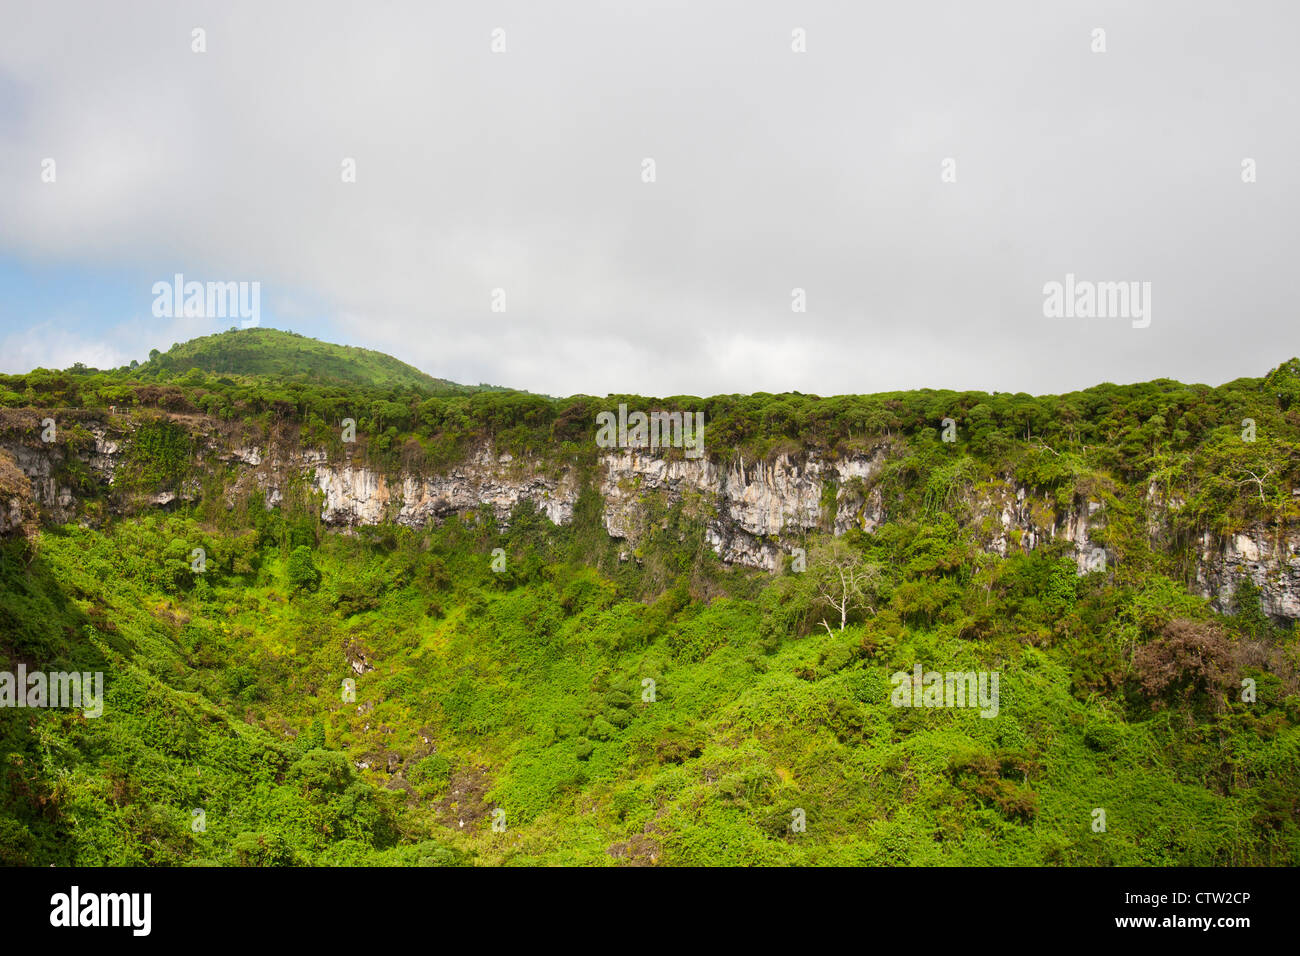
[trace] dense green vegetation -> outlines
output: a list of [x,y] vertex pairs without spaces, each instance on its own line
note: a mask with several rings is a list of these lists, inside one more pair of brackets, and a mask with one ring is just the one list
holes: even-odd
[[[503,535],[486,519],[454,520],[427,532],[377,527],[358,537],[316,536],[309,517],[261,511],[248,531],[172,514],[44,533],[33,553],[10,541],[0,563],[1,656],[58,669],[104,670],[108,683],[103,716],[0,708],[0,860],[32,864],[546,863],[1131,864],[1292,864],[1300,862],[1300,718],[1295,633],[1279,631],[1252,608],[1223,619],[1160,574],[1080,577],[1049,549],[1004,560],[981,556],[947,515],[815,547],[806,572],[775,576],[723,570],[698,537],[682,546],[674,520],[637,565],[619,562],[597,526],[557,527],[523,508]],[[1000,672],[1000,714],[890,706],[891,673],[925,669]],[[846,558],[877,570],[844,630],[818,599],[823,569]],[[665,588],[650,587],[651,569],[675,569]],[[1241,701],[1241,678],[1257,680],[1257,702]],[[490,571],[493,547],[507,552],[507,571]],[[209,555],[203,575],[188,563],[195,546]],[[192,810],[205,811],[205,832],[191,831]],[[1106,811],[1106,832],[1092,831],[1095,808]],[[789,828],[797,808],[806,814],[806,832]],[[505,832],[491,830],[493,809],[504,811]],[[344,679],[355,679],[355,702],[344,701]]]
[[[449,390],[386,379],[378,366],[363,385],[278,376],[288,352],[266,339],[269,355],[224,369],[154,359],[141,369],[44,371],[0,378],[0,435],[33,445],[47,409],[59,419],[57,443],[84,453],[99,422],[124,446],[112,487],[97,486],[70,455],[53,477],[81,494],[86,521],[0,541],[0,669],[103,671],[107,698],[100,718],[66,710],[0,708],[0,864],[442,865],[477,864],[1300,864],[1300,634],[1266,617],[1248,581],[1224,615],[1188,591],[1198,536],[1293,522],[1300,465],[1300,361],[1216,388],[1163,381],[1046,397],[929,391],[862,396],[568,397]],[[711,457],[888,452],[872,484],[826,485],[823,533],[841,502],[879,493],[890,519],[871,532],[807,536],[807,562],[772,574],[722,566],[687,508],[645,498],[647,533],[629,560],[607,536],[592,479],[594,416],[618,405],[705,410]],[[437,469],[480,440],[578,466],[585,483],[571,524],[558,528],[525,504],[500,529],[487,510],[420,530],[381,525],[344,536],[324,529],[309,490],[292,486],[272,509],[256,494],[226,498],[221,468],[194,468],[194,445],[212,428],[339,449],[340,421],[357,420],[357,455],[377,465]],[[1080,577],[1059,544],[994,555],[978,501],[1011,482],[1033,490],[1046,522],[1087,500],[1104,504],[1107,569]],[[966,708],[894,707],[891,674],[922,670],[998,673],[998,716]],[[159,513],[140,500],[189,485],[201,490]],[[1145,520],[1153,500],[1165,507],[1169,529],[1155,541]],[[23,479],[0,454],[0,493],[13,495]],[[955,420],[957,442],[939,440],[941,419]]]

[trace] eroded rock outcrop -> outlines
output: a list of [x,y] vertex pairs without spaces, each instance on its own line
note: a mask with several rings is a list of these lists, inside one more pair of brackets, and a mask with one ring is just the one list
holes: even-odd
[[517,461],[508,454],[497,455],[487,448],[480,448],[476,453],[441,476],[386,475],[362,465],[335,463],[309,456],[301,463],[312,470],[314,487],[324,495],[322,518],[332,524],[372,524],[387,520],[415,527],[487,505],[504,524],[519,501],[529,500],[556,525],[571,521],[579,486],[567,470],[556,476],[547,475],[541,468]]
[[29,537],[37,528],[38,510],[30,479],[18,466],[13,455],[7,451],[0,448],[0,536],[24,535]]
[[[780,454],[766,461],[696,459],[617,448],[601,455],[594,484],[603,501],[605,530],[634,549],[666,507],[681,507],[686,516],[703,524],[707,543],[725,562],[772,570],[815,529],[842,535],[851,528],[873,531],[890,517],[878,478],[895,448],[885,439],[869,451],[829,461],[814,455]],[[486,507],[505,525],[519,502],[529,501],[557,525],[571,522],[582,483],[574,468],[538,459],[520,459],[483,445],[440,475],[384,472],[348,452],[341,456],[287,442],[254,443],[224,439],[215,431],[198,437],[199,474],[228,468],[227,497],[259,490],[268,506],[276,506],[295,485],[319,496],[322,520],[338,528],[391,522],[418,527]],[[1080,574],[1105,568],[1109,557],[1096,533],[1106,525],[1106,507],[1101,500],[1084,497],[1065,509],[1008,478],[966,490],[960,504],[961,521],[975,530],[986,549],[1003,555],[1057,541],[1067,542]],[[75,444],[42,443],[27,436],[0,435],[0,444],[12,461],[10,476],[23,474],[31,489],[26,499],[0,488],[0,533],[31,521],[38,505],[46,522],[63,523],[79,519],[79,498],[67,476],[73,472],[107,490],[115,480],[129,436],[130,423],[91,421]],[[1265,611],[1277,618],[1300,619],[1300,537],[1254,528],[1220,542],[1207,536],[1201,543],[1195,580],[1200,592],[1222,610],[1230,610],[1237,583],[1247,577],[1260,588]],[[201,481],[197,476],[176,490],[136,497],[134,506],[159,506],[201,495]],[[1169,503],[1148,502],[1146,517],[1153,542],[1159,538]]]
[[1300,535],[1281,534],[1257,527],[1219,540],[1208,534],[1202,537],[1197,568],[1197,585],[1201,594],[1211,599],[1219,610],[1228,612],[1233,609],[1236,589],[1242,580],[1249,579],[1259,588],[1262,607],[1265,613],[1276,619],[1300,620]]

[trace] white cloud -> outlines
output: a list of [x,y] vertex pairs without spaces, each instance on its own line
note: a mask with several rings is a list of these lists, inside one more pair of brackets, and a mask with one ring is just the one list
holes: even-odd
[[0,342],[0,373],[21,373],[40,367],[54,369],[68,368],[79,361],[89,367],[111,369],[129,363],[130,357],[123,352],[102,341],[83,338],[52,321],[27,329],[8,333]]

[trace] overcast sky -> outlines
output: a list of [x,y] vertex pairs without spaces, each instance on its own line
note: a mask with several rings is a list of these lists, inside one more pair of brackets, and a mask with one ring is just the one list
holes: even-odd
[[[389,352],[437,376],[557,394],[627,392],[657,395],[796,390],[826,394],[929,386],[1043,393],[1160,377],[1213,383],[1261,373],[1300,351],[1294,288],[1300,242],[1300,58],[1294,52],[1300,8],[1288,2],[648,2],[78,2],[0,0],[0,372],[83,362],[107,368],[236,323],[221,318],[155,318],[151,286],[179,272],[192,281],[260,281],[263,324]],[[1081,280],[1151,282],[1150,326],[1136,329],[1127,318],[1045,318],[1043,286],[1070,273]],[[806,290],[807,312],[791,311],[794,288]],[[343,182],[342,162],[355,158],[357,182]],[[193,52],[193,29],[205,30],[206,53]],[[1257,182],[1242,182],[1245,158],[1254,159]],[[504,289],[505,312],[492,312],[493,289]],[[43,160],[55,159],[55,182],[42,181]],[[806,31],[806,53],[793,51],[795,29]],[[643,182],[644,159],[655,160],[655,182]],[[957,181],[940,176],[951,157]]]

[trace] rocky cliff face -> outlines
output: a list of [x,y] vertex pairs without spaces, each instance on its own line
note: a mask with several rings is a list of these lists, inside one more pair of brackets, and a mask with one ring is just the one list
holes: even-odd
[[322,452],[307,453],[300,464],[314,473],[314,487],[324,495],[322,518],[330,524],[374,524],[388,519],[402,525],[419,526],[487,505],[504,524],[517,503],[526,500],[537,506],[553,523],[563,524],[571,520],[578,491],[577,483],[568,472],[553,477],[514,459],[508,454],[497,455],[485,447],[441,477],[426,477],[403,474],[390,477],[359,464],[328,462]]
[[25,473],[18,467],[12,454],[0,448],[0,537],[19,534],[30,534],[35,530],[38,518],[37,507],[30,481]]
[[1052,502],[1009,480],[975,497],[971,508],[977,525],[983,525],[985,548],[1004,557],[1016,550],[1029,551],[1050,542],[1061,541],[1068,543],[1079,574],[1105,570],[1109,556],[1104,546],[1094,539],[1094,532],[1105,527],[1105,513],[1101,501],[1084,500],[1063,514],[1058,512]]
[[[786,455],[760,462],[689,459],[620,448],[600,458],[597,489],[604,501],[604,523],[609,534],[634,550],[655,510],[647,505],[680,506],[704,525],[708,543],[724,562],[773,570],[817,528],[842,534],[854,526],[871,532],[889,517],[876,478],[894,449],[886,440],[867,453],[836,460]],[[234,475],[226,493],[260,489],[271,506],[281,501],[289,482],[303,480],[321,496],[323,521],[342,528],[386,522],[420,526],[488,506],[504,525],[518,502],[529,501],[557,525],[570,522],[582,483],[572,469],[514,457],[482,447],[441,475],[388,474],[345,456],[332,458],[324,450],[280,445],[246,446],[209,438],[200,450],[200,470],[229,465]],[[1105,569],[1109,555],[1094,534],[1105,525],[1105,509],[1100,501],[1082,501],[1062,515],[1051,503],[1009,480],[966,497],[962,510],[988,550],[1005,555],[1016,549],[1030,550],[1050,541],[1068,541],[1080,574]],[[1202,540],[1196,578],[1198,589],[1221,609],[1230,610],[1237,582],[1248,576],[1260,587],[1265,611],[1277,618],[1300,619],[1300,535],[1277,535],[1256,528],[1223,541]],[[110,487],[120,462],[124,426],[91,423],[77,450],[59,443],[43,444],[0,435],[0,448],[8,451],[48,522],[63,523],[78,519],[78,495],[60,477],[74,461],[100,485]],[[0,501],[0,534],[21,520],[12,497]],[[144,505],[160,505],[199,495],[197,483],[181,492],[148,496]],[[1149,508],[1152,538],[1159,535],[1161,509]]]
[[1253,528],[1247,533],[1240,533],[1218,542],[1208,533],[1202,538],[1196,576],[1198,588],[1202,595],[1210,598],[1220,610],[1230,610],[1233,606],[1233,596],[1239,582],[1248,577],[1260,589],[1263,611],[1275,619],[1300,620],[1300,535],[1272,533],[1263,528]]
[[886,449],[883,445],[874,455],[828,462],[812,457],[799,462],[784,454],[772,461],[748,463],[738,460],[723,465],[704,459],[670,460],[629,450],[603,455],[601,492],[605,502],[605,525],[612,537],[636,541],[644,519],[643,498],[661,493],[672,505],[690,496],[696,499],[706,523],[706,539],[724,561],[775,570],[791,542],[799,542],[806,532],[822,526],[823,496],[829,480],[836,481],[836,515],[833,525],[836,534],[855,524],[871,531],[884,515],[878,498],[862,501],[847,484],[851,478],[870,479],[885,460]]
[[30,482],[31,499],[42,509],[47,520],[60,525],[75,519],[79,504],[70,486],[59,479],[58,473],[75,460],[86,466],[98,480],[106,485],[111,483],[119,450],[119,444],[108,437],[107,432],[101,429],[94,437],[93,447],[87,451],[75,451],[68,446],[54,442],[47,444],[6,443],[0,446],[10,456],[16,467]]

